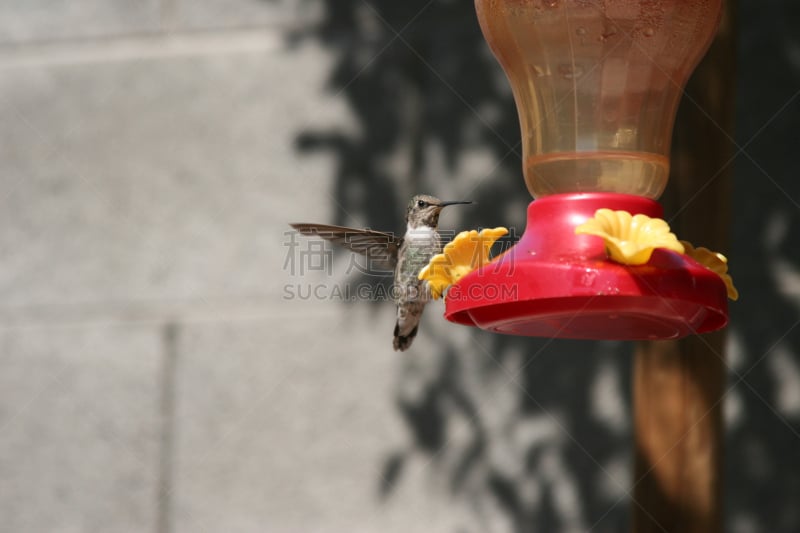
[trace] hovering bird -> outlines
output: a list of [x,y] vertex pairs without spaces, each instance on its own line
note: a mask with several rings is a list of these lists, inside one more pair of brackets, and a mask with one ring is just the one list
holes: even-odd
[[395,325],[393,346],[396,351],[404,351],[408,349],[417,333],[419,324],[424,308],[431,296],[426,282],[418,279],[418,274],[434,255],[442,252],[442,244],[438,229],[438,219],[443,208],[450,205],[473,203],[469,201],[442,201],[430,195],[417,195],[412,198],[407,207],[405,220],[407,225],[405,235],[399,238],[391,233],[331,225],[308,223],[294,223],[289,225],[304,235],[320,237],[357,253],[366,255],[375,267],[394,271],[394,287],[392,293],[397,303],[397,320]]

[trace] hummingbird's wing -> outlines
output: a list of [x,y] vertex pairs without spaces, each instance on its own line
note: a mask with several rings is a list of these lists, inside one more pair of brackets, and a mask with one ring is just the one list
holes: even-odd
[[293,223],[289,225],[302,234],[309,236],[318,236],[352,251],[367,256],[370,265],[378,269],[384,269],[393,271],[397,263],[398,252],[403,240],[390,233],[366,229],[361,229],[332,225],[309,223]]

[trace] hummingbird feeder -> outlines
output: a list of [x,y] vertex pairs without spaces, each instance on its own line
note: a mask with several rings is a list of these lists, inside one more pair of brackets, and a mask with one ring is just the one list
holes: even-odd
[[525,184],[535,200],[528,206],[526,230],[517,244],[499,258],[459,279],[447,295],[445,317],[451,321],[506,334],[568,338],[607,339],[669,339],[721,329],[728,321],[726,286],[720,276],[683,253],[657,247],[644,264],[624,264],[608,259],[605,241],[593,234],[576,234],[576,228],[604,209],[656,218],[663,216],[657,200],[665,188],[669,172],[669,154],[674,117],[686,81],[710,45],[720,21],[723,0],[476,0],[478,18],[484,35],[512,85],[521,127]]

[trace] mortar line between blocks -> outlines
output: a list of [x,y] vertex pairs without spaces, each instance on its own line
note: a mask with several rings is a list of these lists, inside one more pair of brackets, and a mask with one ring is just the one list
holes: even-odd
[[161,0],[159,18],[160,16],[160,26],[161,30],[168,33],[173,31],[176,29],[176,25],[178,13],[178,5],[177,0]]
[[176,419],[175,413],[176,401],[176,374],[180,328],[179,324],[173,320],[164,324],[161,337],[162,341],[163,361],[160,391],[160,420],[158,464],[158,482],[156,494],[156,533],[171,533],[172,529],[174,484]]
[[285,36],[289,28],[280,25],[275,27],[269,26],[237,29],[172,31],[168,29],[150,32],[117,36],[81,38],[47,41],[36,41],[28,43],[0,43],[0,70],[41,67],[103,63],[211,55],[243,53],[261,53],[279,50],[285,43]]

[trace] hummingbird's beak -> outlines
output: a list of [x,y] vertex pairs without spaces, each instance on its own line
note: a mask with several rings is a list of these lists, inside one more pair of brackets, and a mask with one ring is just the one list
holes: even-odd
[[451,205],[466,204],[471,204],[474,202],[470,201],[443,201],[438,204],[439,207],[443,207]]

